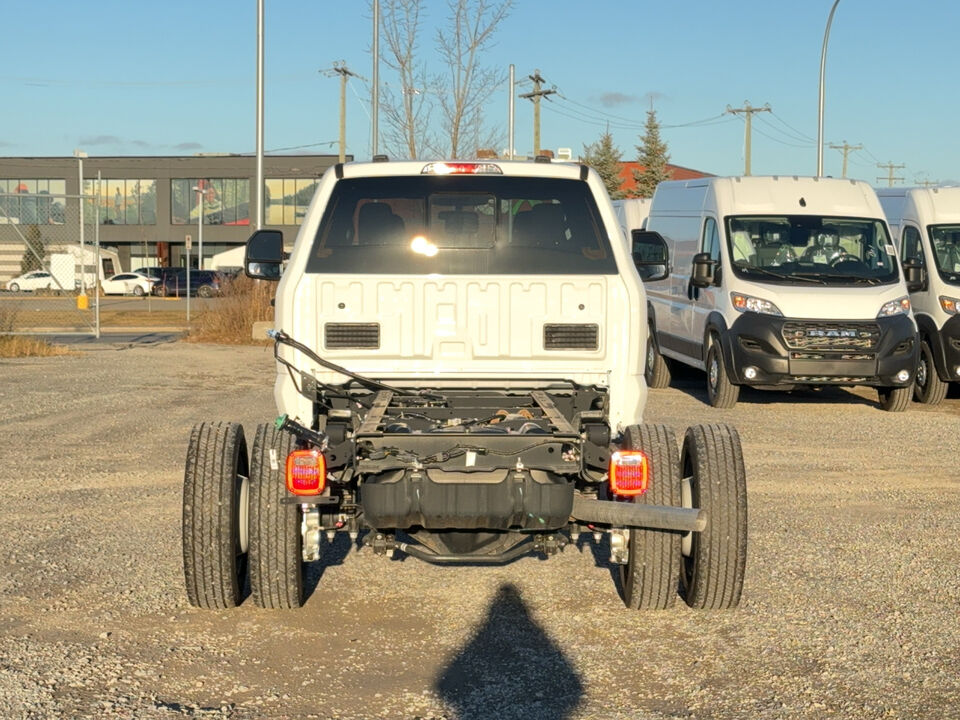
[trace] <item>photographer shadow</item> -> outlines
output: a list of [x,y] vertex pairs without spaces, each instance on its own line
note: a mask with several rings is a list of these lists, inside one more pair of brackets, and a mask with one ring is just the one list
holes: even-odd
[[504,583],[499,589],[481,626],[436,680],[435,689],[439,696],[454,709],[457,720],[478,720],[494,717],[503,720],[510,718],[561,720],[570,716],[583,700],[584,686],[579,674],[560,648],[530,614],[516,586]]

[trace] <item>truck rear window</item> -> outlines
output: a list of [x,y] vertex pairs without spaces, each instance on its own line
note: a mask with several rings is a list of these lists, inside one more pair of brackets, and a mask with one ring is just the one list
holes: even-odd
[[399,274],[617,274],[616,264],[588,184],[575,180],[489,176],[348,178],[336,184],[319,228],[306,269],[310,273]]

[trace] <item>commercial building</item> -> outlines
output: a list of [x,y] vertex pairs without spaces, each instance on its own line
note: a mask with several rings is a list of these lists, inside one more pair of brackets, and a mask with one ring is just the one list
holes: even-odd
[[[193,236],[191,264],[197,267],[198,221],[203,206],[203,250],[204,258],[244,243],[255,226],[256,157],[248,155],[199,155],[147,157],[89,157],[83,159],[83,195],[98,198],[83,203],[87,238],[97,219],[100,245],[118,249],[124,270],[144,265],[185,266],[185,236]],[[55,225],[80,227],[77,196],[80,190],[78,159],[74,157],[0,157],[0,280],[18,275],[24,250],[24,227],[37,225],[41,233]],[[263,227],[279,229],[292,239],[322,174],[337,161],[337,155],[269,155],[264,158],[264,207]]]

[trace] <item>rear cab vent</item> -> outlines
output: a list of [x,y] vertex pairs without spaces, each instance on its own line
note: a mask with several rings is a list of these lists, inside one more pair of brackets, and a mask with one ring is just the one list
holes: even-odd
[[595,324],[544,324],[544,350],[599,350],[599,326]]
[[380,328],[379,323],[326,323],[324,327],[325,333],[324,346],[329,349],[378,349],[380,345]]

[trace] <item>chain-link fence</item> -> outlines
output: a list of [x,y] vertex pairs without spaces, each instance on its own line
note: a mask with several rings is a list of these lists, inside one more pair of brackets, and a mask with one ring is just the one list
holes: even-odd
[[0,334],[98,334],[99,290],[101,280],[112,275],[119,266],[117,253],[100,249],[91,199],[75,195],[4,193],[0,195],[0,291]]

